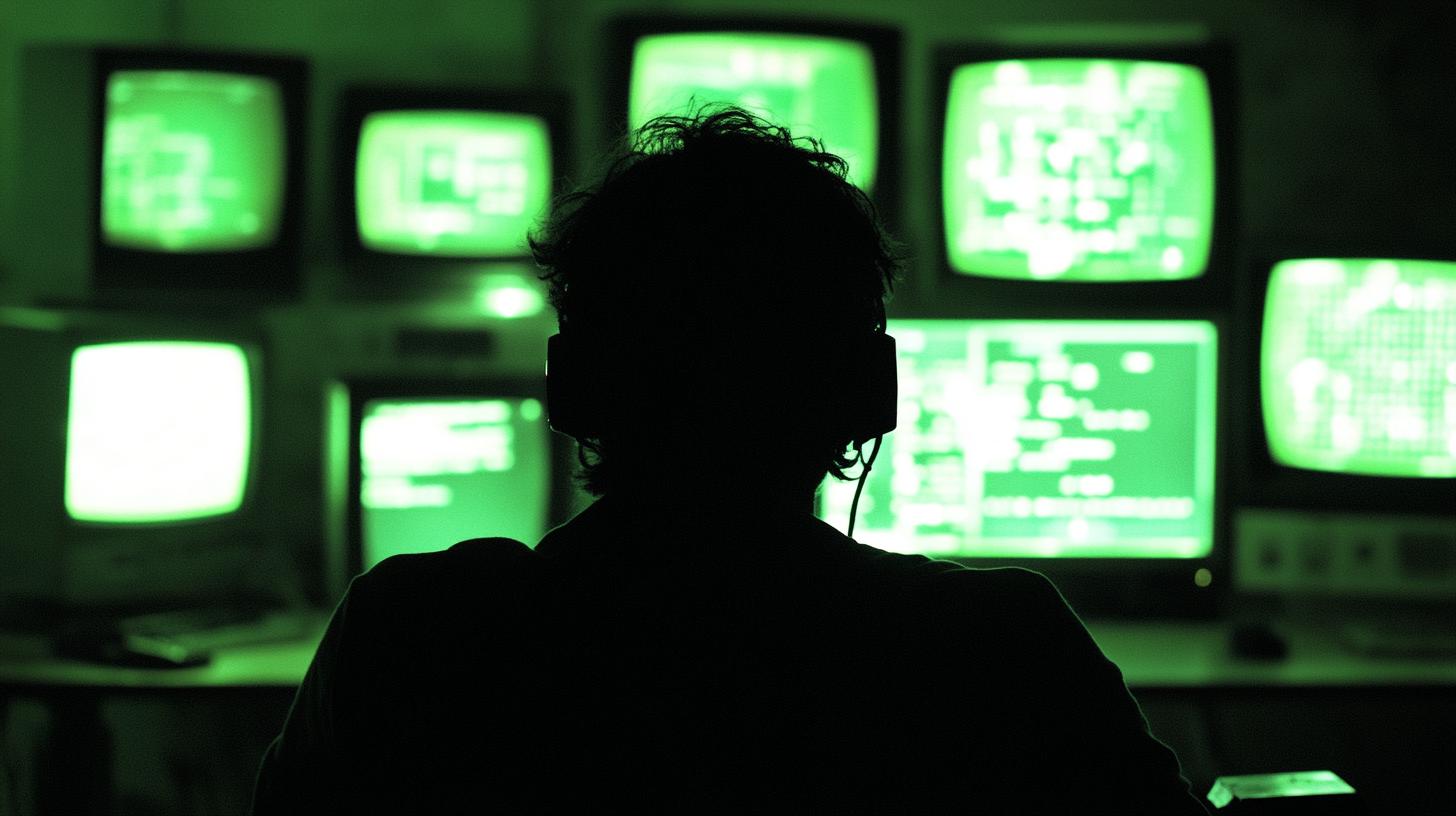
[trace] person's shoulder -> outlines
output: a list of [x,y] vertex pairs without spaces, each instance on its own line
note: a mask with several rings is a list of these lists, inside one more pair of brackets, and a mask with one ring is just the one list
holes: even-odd
[[953,562],[913,556],[896,556],[880,560],[900,573],[902,586],[924,613],[942,623],[954,622],[968,631],[996,630],[1002,632],[1031,629],[1067,632],[1081,630],[1081,624],[1051,580],[1039,572],[1019,567],[974,568]]
[[947,597],[996,595],[1011,598],[1033,598],[1041,601],[1060,600],[1060,595],[1050,580],[1040,573],[1019,567],[974,568],[952,561],[937,559],[917,554],[902,554],[882,550],[847,538],[854,558],[862,567],[882,575],[891,576],[918,591]]
[[1033,570],[1020,567],[975,568],[952,562],[933,560],[919,569],[919,577],[947,594],[972,593],[979,595],[992,595],[1035,602],[1061,601],[1060,593],[1046,576]]
[[492,595],[520,587],[536,559],[530,548],[521,542],[507,538],[479,538],[462,541],[442,551],[394,555],[381,561],[356,581],[352,592],[366,591],[369,595],[419,599],[425,602],[447,600],[460,594],[479,595],[487,585],[496,590]]
[[529,561],[533,551],[523,543],[509,538],[494,537],[471,539],[459,542],[446,549],[431,552],[399,554],[384,559],[372,568],[367,574],[377,581],[392,581],[443,574],[457,574],[461,571],[487,566]]

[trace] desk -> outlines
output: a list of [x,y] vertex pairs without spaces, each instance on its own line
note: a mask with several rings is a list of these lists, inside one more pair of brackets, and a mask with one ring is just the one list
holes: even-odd
[[[1373,813],[1413,813],[1410,796],[1423,795],[1456,808],[1456,783],[1448,772],[1456,756],[1456,658],[1372,657],[1346,650],[1333,630],[1288,629],[1289,658],[1277,661],[1240,660],[1229,652],[1227,623],[1089,621],[1089,630],[1135,691],[1156,734],[1176,750],[1200,795],[1216,774],[1321,767],[1335,768],[1370,795]],[[317,638],[223,650],[209,666],[187,669],[133,669],[55,659],[38,646],[0,640],[0,726],[13,702],[27,707],[47,745],[36,796],[59,810],[100,811],[112,810],[128,793],[113,786],[134,781],[116,776],[122,758],[138,753],[164,755],[169,763],[194,762],[189,784],[206,787],[211,801],[246,803],[257,758],[282,721],[283,713],[316,648]],[[189,798],[165,798],[177,784],[170,776],[151,787],[165,792],[142,802],[156,812],[188,812]],[[25,745],[24,733],[9,746]]]
[[1333,628],[1293,626],[1282,629],[1289,646],[1289,656],[1280,660],[1255,660],[1233,656],[1228,646],[1230,625],[1220,622],[1162,622],[1088,621],[1088,629],[1108,657],[1119,665],[1129,686],[1135,689],[1286,688],[1365,688],[1456,687],[1456,655],[1437,658],[1413,656],[1376,656],[1361,654],[1347,647]]
[[252,645],[220,650],[207,665],[193,668],[161,669],[118,667],[57,658],[29,649],[22,654],[0,652],[0,689],[43,696],[49,693],[63,693],[69,689],[148,690],[195,688],[249,688],[264,687],[289,688],[299,684],[311,660],[322,632],[321,624],[318,636],[287,642]]

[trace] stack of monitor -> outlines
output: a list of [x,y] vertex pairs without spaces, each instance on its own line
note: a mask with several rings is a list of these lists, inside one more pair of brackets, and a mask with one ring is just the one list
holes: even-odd
[[267,356],[263,332],[246,313],[259,294],[289,294],[296,289],[307,68],[301,60],[283,57],[162,50],[44,45],[25,49],[21,75],[23,190],[30,264],[57,277],[83,269],[91,274],[84,297],[60,296],[45,308],[7,307],[0,316],[5,377],[27,384],[4,400],[0,445],[7,490],[0,508],[0,551],[7,579],[0,600],[7,616],[47,610],[145,611],[174,606],[238,601],[272,591],[252,581],[266,546],[258,489]]
[[[1208,609],[1227,565],[1230,509],[1235,503],[1449,515],[1456,461],[1456,263],[1450,253],[1293,251],[1242,267],[1234,244],[1231,56],[1222,48],[943,48],[934,81],[939,178],[907,185],[900,162],[900,36],[887,28],[766,20],[647,17],[618,23],[606,96],[618,125],[733,102],[824,143],[894,224],[905,188],[938,205],[939,249],[908,272],[931,277],[889,320],[900,351],[900,418],[867,482],[856,533],[873,546],[985,565],[1028,564],[1051,573],[1081,610],[1166,613]],[[266,361],[255,329],[150,317],[8,311],[3,321],[5,368],[35,372],[35,387],[3,404],[6,511],[0,513],[0,547],[19,568],[18,594],[67,603],[129,605],[150,597],[197,598],[232,581],[257,531],[256,484]],[[296,285],[305,67],[295,60],[176,52],[45,49],[26,54],[24,104],[41,119],[84,128],[34,128],[27,149],[41,234],[68,242],[67,213],[85,212],[97,289],[287,289]],[[526,258],[525,232],[545,210],[564,163],[567,106],[553,96],[361,87],[345,95],[338,177],[347,265],[398,282]],[[444,380],[343,376],[349,399],[336,421],[345,463],[346,571],[351,576],[394,554],[442,548],[465,538],[501,534],[533,544],[570,503],[570,469],[542,416],[542,384],[501,377]],[[828,482],[820,492],[820,515],[843,526],[854,485]],[[36,91],[59,76],[82,78],[72,98],[48,100]],[[53,161],[84,141],[89,161]],[[79,190],[90,199],[79,209],[63,199]]]
[[[292,58],[164,50],[44,46],[26,50],[22,73],[27,142],[22,146],[35,262],[89,270],[86,296],[0,313],[0,360],[8,377],[26,379],[27,387],[0,406],[0,462],[7,490],[0,500],[0,557],[7,578],[0,594],[0,616],[8,618],[55,610],[125,614],[181,606],[217,604],[275,591],[257,571],[279,541],[264,504],[292,491],[278,488],[282,451],[264,444],[269,405],[288,392],[262,376],[271,368],[257,294],[297,294],[307,66]],[[564,105],[554,96],[376,89],[349,92],[341,155],[349,162],[345,251],[351,265],[425,278],[443,263],[522,259],[527,228],[544,212],[563,161]],[[504,499],[515,510],[511,522],[480,529],[535,542],[551,517],[552,473],[539,399],[521,387],[509,394],[473,391],[467,382],[444,384],[425,400],[417,381],[397,394],[377,393],[361,421],[376,441],[367,499],[353,506],[370,521],[355,568],[397,551],[427,548],[400,518],[454,490],[468,506]],[[412,429],[406,449],[422,456],[427,438],[477,445],[477,479],[465,475],[465,464],[436,449],[457,484],[420,487],[406,474],[429,464],[392,458],[390,443],[400,427]],[[491,275],[476,292],[483,320],[539,314],[544,301],[526,275]],[[444,417],[473,410],[473,431]]]

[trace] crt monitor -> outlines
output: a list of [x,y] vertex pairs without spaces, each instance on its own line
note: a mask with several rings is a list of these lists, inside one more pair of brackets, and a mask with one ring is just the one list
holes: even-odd
[[1242,449],[1234,532],[1236,582],[1242,590],[1341,600],[1450,603],[1456,596],[1456,315],[1456,257],[1448,249],[1322,241],[1281,247],[1253,263],[1245,318],[1252,331],[1239,355],[1247,434]]
[[955,54],[944,58],[941,202],[945,257],[951,274],[1021,281],[1097,282],[1184,281],[1207,274],[1216,231],[1217,170],[1225,160],[1222,136],[1215,136],[1215,117],[1228,114],[1216,104],[1215,84],[1223,77],[1215,62],[1196,53],[1098,54],[1069,51],[1044,53]]
[[136,282],[161,288],[286,289],[293,285],[301,199],[305,68],[295,59],[193,52],[101,51],[96,56],[98,143],[96,267],[97,284]]
[[1264,433],[1272,459],[1281,466],[1350,475],[1436,479],[1456,478],[1456,261],[1373,258],[1293,258],[1278,262],[1270,272],[1265,299],[1259,374]]
[[367,570],[389,556],[442,550],[468,538],[511,537],[533,547],[546,532],[551,507],[553,447],[545,420],[543,395],[520,384],[497,382],[469,383],[395,382],[359,382],[349,386],[350,417],[349,544],[345,567],[354,575]]
[[[861,498],[855,538],[884,550],[985,563],[1020,563],[1063,577],[1071,563],[1109,585],[1138,571],[1137,561],[1183,577],[1189,591],[1216,551],[1217,333],[1213,323],[1194,320],[939,320],[891,320],[888,330],[897,342],[900,394],[898,427],[885,440]],[[843,528],[856,485],[829,480],[821,490],[821,516]]]
[[4,463],[7,489],[0,515],[0,546],[15,566],[12,600],[69,606],[138,607],[189,600],[209,600],[229,591],[243,591],[241,566],[253,551],[252,502],[258,427],[260,345],[244,327],[25,309],[7,309],[0,319],[5,377],[28,382],[26,390],[5,401]]
[[733,103],[788,129],[795,135],[820,138],[827,150],[846,159],[851,182],[882,200],[886,163],[893,158],[893,145],[886,142],[898,115],[895,96],[899,41],[892,33],[870,27],[796,25],[762,20],[673,20],[648,18],[620,23],[618,39],[627,67],[625,112],[628,127],[635,129],[656,116],[694,113],[704,104]]
[[[27,202],[21,228],[23,261],[60,285],[87,275],[94,293],[116,294],[139,289],[149,294],[253,291],[288,294],[296,287],[307,80],[306,64],[294,58],[184,50],[41,45],[24,48],[20,65],[20,116],[25,122],[19,146],[21,197]],[[72,291],[45,293],[70,297]]]
[[464,261],[528,256],[527,232],[547,213],[555,179],[561,171],[565,105],[549,95],[524,96],[431,90],[356,89],[348,95],[344,181],[353,216],[348,229],[348,245],[357,257],[417,269],[431,261]]

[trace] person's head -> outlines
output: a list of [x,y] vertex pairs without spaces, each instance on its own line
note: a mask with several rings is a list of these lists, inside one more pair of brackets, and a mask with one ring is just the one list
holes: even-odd
[[868,197],[846,180],[846,163],[813,140],[800,138],[734,107],[715,107],[688,118],[660,117],[639,128],[599,183],[558,200],[551,219],[530,239],[564,335],[571,338],[606,385],[595,396],[600,436],[580,440],[584,487],[595,494],[688,485],[702,492],[734,489],[718,479],[747,480],[742,489],[810,495],[827,472],[843,477],[851,441],[829,421],[853,387],[854,371],[835,370],[849,344],[885,327],[884,303],[898,266]]

